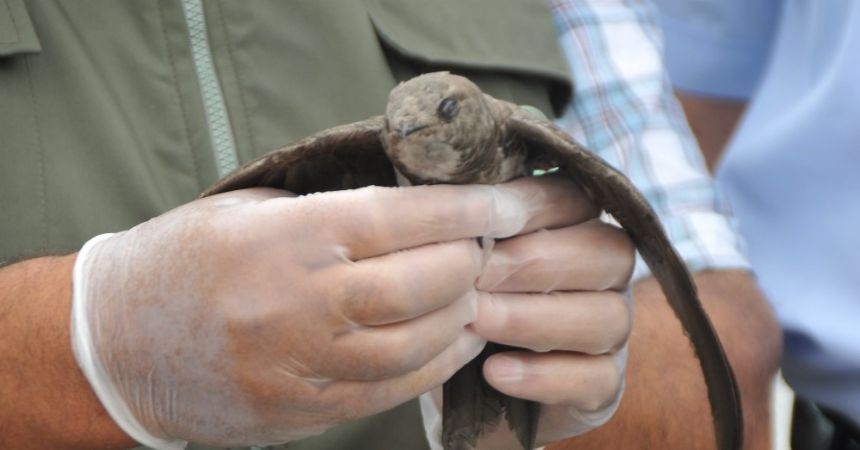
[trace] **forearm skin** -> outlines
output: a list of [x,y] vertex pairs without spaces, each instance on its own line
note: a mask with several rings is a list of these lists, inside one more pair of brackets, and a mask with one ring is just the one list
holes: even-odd
[[37,258],[0,268],[0,377],[0,448],[31,449],[118,449],[134,447],[135,443],[116,426],[101,405],[76,363],[71,346],[69,324],[71,297],[71,276],[76,254],[66,256]]

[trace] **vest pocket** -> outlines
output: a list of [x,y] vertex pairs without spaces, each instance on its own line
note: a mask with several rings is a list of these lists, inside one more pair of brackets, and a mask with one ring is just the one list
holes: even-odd
[[0,58],[14,55],[39,53],[41,50],[41,46],[31,21],[25,5],[22,0],[0,0]]
[[395,76],[402,79],[427,71],[446,70],[467,76],[492,95],[519,103],[526,103],[540,108],[549,115],[560,113],[570,99],[572,83],[549,11],[543,0],[475,0],[466,2],[461,0],[364,0],[367,10],[378,37],[384,47]]

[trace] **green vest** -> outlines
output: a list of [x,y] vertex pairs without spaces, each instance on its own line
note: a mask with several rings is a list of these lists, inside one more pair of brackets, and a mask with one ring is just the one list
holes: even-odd
[[[397,82],[425,71],[448,70],[471,77],[489,94],[542,109],[547,115],[557,114],[570,98],[571,83],[545,0],[312,0],[180,1],[126,0],[120,1],[0,0],[0,263],[46,254],[76,251],[88,238],[100,233],[123,230],[196,198],[200,191],[234,166],[324,128],[382,113],[388,92]],[[320,436],[275,448],[326,449],[427,448],[415,400],[383,414],[339,426]]]

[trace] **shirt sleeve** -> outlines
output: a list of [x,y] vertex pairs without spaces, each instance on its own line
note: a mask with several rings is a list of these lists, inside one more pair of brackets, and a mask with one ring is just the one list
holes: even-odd
[[[692,271],[723,268],[749,268],[742,241],[737,232],[728,205],[718,191],[672,91],[661,58],[661,43],[654,6],[647,1],[601,0],[552,0],[550,3],[563,51],[568,60],[575,84],[574,99],[556,124],[625,174],[642,192],[660,217],[673,244]],[[638,255],[634,280],[651,273]]]
[[654,0],[659,12],[658,19],[665,37],[665,62],[675,87],[681,90],[713,96],[742,99],[748,99],[755,89],[766,67],[783,0]]

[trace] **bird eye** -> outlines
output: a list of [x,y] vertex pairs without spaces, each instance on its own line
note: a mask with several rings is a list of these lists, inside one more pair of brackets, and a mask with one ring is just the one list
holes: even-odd
[[437,111],[437,115],[444,120],[449,121],[453,119],[457,115],[459,111],[459,104],[456,98],[449,97],[442,100],[439,105]]

